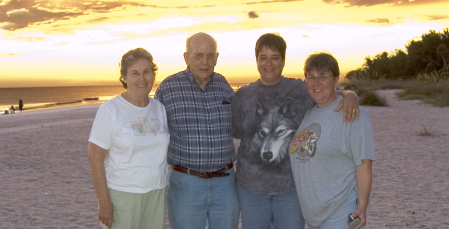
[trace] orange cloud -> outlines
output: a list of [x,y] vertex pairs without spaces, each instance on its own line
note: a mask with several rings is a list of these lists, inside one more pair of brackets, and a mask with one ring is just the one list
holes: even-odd
[[385,18],[379,18],[381,19],[377,19],[367,20],[367,22],[376,23],[390,23],[390,20]]
[[287,2],[291,2],[302,1],[304,0],[265,0],[267,1],[253,2],[249,2],[244,4],[257,4],[272,3]]
[[420,5],[437,3],[442,2],[447,2],[447,0],[322,0],[323,2],[331,4],[346,4],[349,6],[371,6],[378,5],[389,4],[397,6],[414,5]]

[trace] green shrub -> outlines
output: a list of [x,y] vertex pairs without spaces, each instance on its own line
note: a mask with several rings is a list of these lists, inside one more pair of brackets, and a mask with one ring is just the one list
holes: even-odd
[[354,83],[340,83],[341,88],[344,90],[349,90],[356,91],[358,90],[358,86]]
[[373,91],[368,91],[362,98],[361,96],[360,105],[381,106],[388,106],[385,98],[379,96]]
[[433,101],[432,104],[436,106],[442,107],[445,106],[449,106],[449,93],[444,94],[442,93],[438,95],[437,95]]
[[372,91],[364,88],[361,88],[357,90],[356,93],[359,97],[363,97],[370,92]]

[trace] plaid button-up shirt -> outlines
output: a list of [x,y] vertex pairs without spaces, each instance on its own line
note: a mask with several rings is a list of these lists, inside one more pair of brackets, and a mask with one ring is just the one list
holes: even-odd
[[167,114],[168,128],[170,135],[170,142],[168,150],[168,164],[177,165],[201,172],[211,172],[219,170],[223,168],[228,164],[235,160],[235,153],[232,136],[231,113],[231,99],[234,93],[229,84],[223,76],[214,72],[209,82],[205,86],[203,91],[188,69],[171,76],[165,79],[159,86],[156,93],[155,98],[165,105]]

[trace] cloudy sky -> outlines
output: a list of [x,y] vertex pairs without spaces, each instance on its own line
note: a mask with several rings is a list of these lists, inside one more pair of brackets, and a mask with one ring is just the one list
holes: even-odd
[[110,1],[60,0],[0,0],[0,87],[61,86],[118,84],[119,69],[118,63],[125,52],[138,47],[144,48],[152,53],[159,68],[157,82],[172,74],[184,70],[186,66],[182,55],[185,50],[185,39],[196,32],[207,32],[217,39],[220,56],[215,70],[226,76],[231,83],[242,83],[256,80],[258,76],[254,53],[255,42],[262,34],[270,32],[278,33],[287,41],[286,65],[284,69],[284,76],[301,78],[304,61],[308,54],[318,51],[329,51],[338,59],[343,76],[349,71],[361,67],[365,57],[375,55],[381,52],[404,48],[408,41],[418,38],[431,30],[441,31],[449,26],[449,0],[225,0],[206,1],[200,0],[172,0],[132,1],[124,0]]

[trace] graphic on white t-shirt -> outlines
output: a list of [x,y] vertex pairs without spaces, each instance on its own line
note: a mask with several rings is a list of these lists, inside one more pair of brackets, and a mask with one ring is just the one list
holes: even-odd
[[158,133],[165,133],[164,127],[163,126],[159,120],[157,119],[151,119],[152,124],[154,124],[156,129],[158,130]]
[[165,130],[159,119],[151,119],[151,124],[148,120],[148,117],[144,116],[146,117],[139,117],[138,120],[140,121],[130,121],[135,136],[144,136],[146,131],[147,132],[151,133],[155,136],[159,133],[165,133]]
[[297,132],[296,133],[293,137],[289,146],[289,152],[292,153],[296,152],[300,157],[313,157],[316,151],[316,145],[321,133],[321,128],[319,124],[318,123],[314,123],[309,126]]
[[140,117],[138,118],[141,123],[142,123],[143,131],[146,132],[150,132],[151,130],[150,124],[148,120],[148,117],[144,116],[146,117]]
[[131,121],[131,125],[133,129],[134,133],[135,136],[144,135],[144,133],[143,126],[141,121]]

